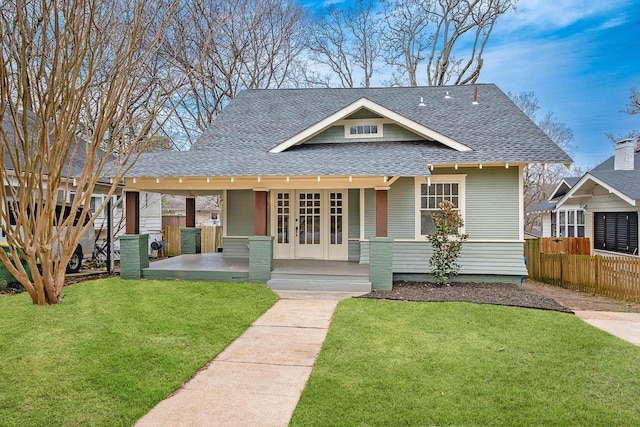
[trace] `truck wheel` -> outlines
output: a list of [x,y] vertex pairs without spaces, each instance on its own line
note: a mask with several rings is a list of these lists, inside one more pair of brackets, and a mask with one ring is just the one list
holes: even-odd
[[66,268],[66,273],[72,274],[73,273],[77,273],[80,269],[82,262],[83,257],[82,252],[80,247],[78,247],[74,252],[68,263],[67,267]]

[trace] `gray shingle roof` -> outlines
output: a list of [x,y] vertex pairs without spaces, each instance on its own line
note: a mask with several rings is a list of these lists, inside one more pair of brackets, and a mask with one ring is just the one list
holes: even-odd
[[615,155],[610,157],[587,173],[602,181],[611,187],[619,191],[632,199],[640,199],[640,150],[634,154],[634,170],[614,170]]
[[563,179],[567,184],[569,187],[573,187],[579,181],[581,177],[564,177]]
[[[592,171],[601,170],[614,170],[614,162],[615,156],[611,156],[603,162],[592,169]],[[634,156],[634,170],[640,170],[640,151],[637,151]]]
[[629,197],[633,199],[640,199],[640,169],[638,170],[593,170],[587,173],[595,177]]
[[[478,105],[472,105],[474,87],[470,86],[399,88],[246,90],[240,93],[222,112],[189,152],[148,153],[140,158],[127,176],[209,176],[272,175],[373,175],[408,176],[428,174],[425,164],[506,162],[549,163],[568,163],[572,160],[514,105],[507,96],[493,84],[478,85]],[[335,144],[301,144],[280,153],[268,153],[272,148],[362,98],[365,98],[469,147],[472,151],[460,152],[433,141],[395,142],[358,142]],[[421,97],[427,106],[418,107]],[[452,99],[444,99],[447,90]]]
[[550,201],[546,200],[539,203],[528,210],[528,212],[542,212],[551,211],[555,210],[556,206],[556,201]]
[[[72,145],[65,159],[62,176],[70,178],[80,176],[87,161],[87,154],[88,145],[82,140],[78,138],[72,144],[78,144],[78,149],[74,151],[74,146]],[[12,121],[8,115],[2,117],[2,127],[5,132],[12,152],[20,152],[20,159],[23,160],[22,166],[24,166],[24,160],[25,156],[23,148],[19,145],[15,147],[16,136]],[[29,132],[32,132],[36,125],[35,115],[30,111],[27,115],[27,125]],[[9,156],[5,154],[4,164],[7,170],[13,170],[14,166]],[[104,151],[99,149],[96,153],[96,162],[103,158],[106,154]],[[28,150],[27,156],[33,156],[39,154]],[[105,178],[102,183],[110,182]],[[19,113],[18,120],[23,119]],[[116,159],[110,155],[110,159]],[[47,173],[46,167],[43,173]],[[4,147],[5,153],[8,148]]]

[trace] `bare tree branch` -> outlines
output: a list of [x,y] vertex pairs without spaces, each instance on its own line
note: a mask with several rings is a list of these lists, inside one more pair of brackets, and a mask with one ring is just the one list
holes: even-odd
[[[165,29],[178,8],[178,1],[159,1],[151,3],[141,1],[67,0],[54,1],[18,0],[0,8],[0,24],[2,32],[0,63],[0,114],[2,121],[0,136],[0,152],[3,182],[0,186],[0,225],[11,248],[10,256],[1,251],[0,258],[12,275],[22,283],[35,304],[53,304],[61,302],[66,266],[82,235],[106,205],[99,206],[94,213],[87,209],[96,186],[106,187],[107,200],[117,190],[118,184],[156,130],[157,116],[167,108],[167,101],[175,87],[170,71],[159,67],[157,51],[165,36]],[[31,281],[19,257],[24,256],[32,275]],[[60,201],[69,215],[57,214],[56,207]],[[61,189],[62,200],[57,196]]]

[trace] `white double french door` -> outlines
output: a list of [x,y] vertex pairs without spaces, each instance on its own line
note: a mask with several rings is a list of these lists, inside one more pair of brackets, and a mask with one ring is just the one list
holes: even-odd
[[282,259],[347,259],[348,255],[347,238],[347,192],[342,190],[290,190],[282,191],[274,190],[272,198],[272,232],[274,236],[274,257]]

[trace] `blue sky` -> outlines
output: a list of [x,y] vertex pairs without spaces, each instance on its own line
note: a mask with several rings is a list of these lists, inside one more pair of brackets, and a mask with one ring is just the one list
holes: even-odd
[[[634,130],[640,131],[640,115],[632,116],[622,112],[628,102],[631,88],[636,86],[640,91],[640,0],[519,0],[516,9],[499,18],[484,53],[484,65],[478,83],[495,83],[506,93],[534,92],[539,101],[538,120],[550,111],[573,131],[576,149],[572,154],[576,165],[584,169],[593,167],[613,154],[613,146],[606,134],[625,135]],[[307,0],[306,4],[312,8],[323,4],[348,5],[350,0],[326,0],[322,2]],[[382,82],[379,75],[374,80],[374,86]]]
[[573,130],[576,148],[573,156],[577,166],[592,167],[613,154],[613,146],[605,134],[625,135],[634,130],[640,131],[640,115],[632,116],[621,112],[629,101],[630,89],[635,86],[640,90],[640,2],[636,0],[613,0],[601,1],[579,0],[520,0],[516,11],[500,18],[487,48],[480,81],[496,83],[504,92],[534,92],[539,100],[539,118],[549,111]]

